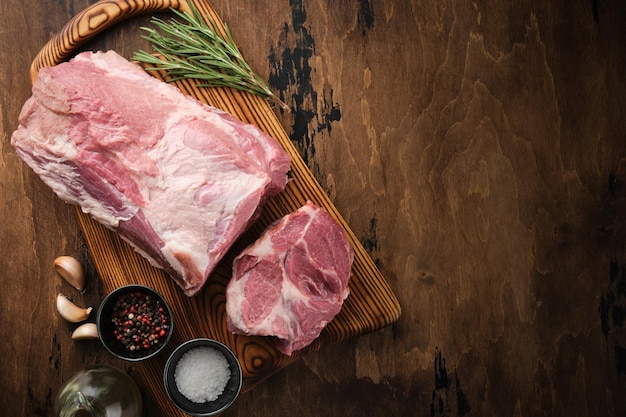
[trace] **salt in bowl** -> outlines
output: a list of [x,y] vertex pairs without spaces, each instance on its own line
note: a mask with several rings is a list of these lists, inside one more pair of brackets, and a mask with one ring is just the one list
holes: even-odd
[[164,370],[164,383],[166,391],[170,399],[178,409],[188,414],[199,417],[211,416],[222,413],[234,402],[240,392],[243,380],[241,366],[235,354],[225,345],[215,340],[204,338],[198,338],[186,342],[177,347],[168,358]]

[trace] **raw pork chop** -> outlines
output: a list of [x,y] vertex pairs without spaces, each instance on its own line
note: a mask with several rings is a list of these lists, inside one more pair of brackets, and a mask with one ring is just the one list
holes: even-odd
[[343,229],[326,211],[308,202],[303,207],[279,220],[269,227],[258,240],[236,257],[233,266],[233,275],[227,287],[226,296],[227,326],[231,332],[249,335],[276,336],[278,350],[288,355],[308,345],[317,338],[327,323],[331,321],[340,310],[349,293],[348,283],[354,254]]
[[25,104],[20,115],[20,125],[12,137],[12,144],[21,158],[65,201],[77,205],[107,227],[116,231],[155,266],[165,269],[189,297],[198,292],[215,266],[235,240],[257,216],[267,197],[278,194],[286,185],[290,159],[276,141],[255,127],[240,122],[232,116],[184,95],[176,88],[152,77],[114,52],[81,53],[69,62],[41,70],[33,88],[33,95]]

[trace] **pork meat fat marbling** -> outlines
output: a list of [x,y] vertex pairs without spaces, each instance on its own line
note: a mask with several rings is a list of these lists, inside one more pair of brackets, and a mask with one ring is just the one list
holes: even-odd
[[53,67],[42,68],[19,118],[20,125],[12,137],[12,144],[21,158],[66,202],[78,205],[102,224],[118,233],[154,265],[167,271],[189,297],[198,292],[217,263],[249,224],[256,219],[267,197],[280,193],[286,184],[291,159],[275,140],[253,126],[241,122],[230,115],[182,94],[178,89],[154,78],[113,51],[81,53],[70,61]]
[[342,227],[323,209],[309,201],[304,206],[269,226],[260,238],[236,257],[233,266],[233,275],[226,289],[227,326],[231,332],[248,335],[274,336],[278,350],[288,355],[307,346],[317,338],[323,329],[339,312],[349,293],[348,285],[354,253]]

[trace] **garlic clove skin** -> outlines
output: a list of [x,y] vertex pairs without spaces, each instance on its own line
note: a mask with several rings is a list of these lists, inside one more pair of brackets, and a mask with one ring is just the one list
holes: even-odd
[[57,294],[56,305],[58,311],[62,318],[69,322],[76,323],[83,321],[87,319],[92,310],[92,307],[84,308],[78,306],[71,302],[67,297],[62,294]]
[[85,289],[85,277],[84,270],[81,264],[77,259],[70,256],[59,256],[54,261],[54,267],[61,277],[62,277],[75,288],[82,293]]
[[98,332],[97,327],[95,323],[85,323],[76,328],[70,337],[74,340],[79,340],[98,339]]

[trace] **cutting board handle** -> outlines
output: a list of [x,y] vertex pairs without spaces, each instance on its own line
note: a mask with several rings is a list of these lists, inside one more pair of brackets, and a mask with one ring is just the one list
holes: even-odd
[[79,48],[99,33],[121,21],[140,14],[166,11],[172,8],[183,11],[188,8],[186,0],[100,0],[82,11],[69,20],[59,33],[49,40],[32,62],[30,70],[31,83],[36,79],[39,69],[46,66],[52,66],[60,63],[75,55]]

